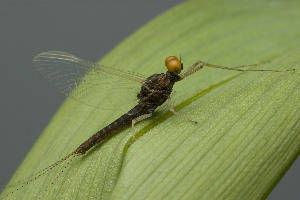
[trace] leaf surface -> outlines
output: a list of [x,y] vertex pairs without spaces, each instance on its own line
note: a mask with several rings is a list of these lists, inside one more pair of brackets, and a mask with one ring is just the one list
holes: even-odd
[[[148,75],[165,72],[164,59],[170,55],[182,55],[184,66],[189,66],[199,59],[209,63],[231,67],[248,64],[265,63],[250,69],[296,69],[296,72],[237,72],[218,69],[204,68],[175,85],[172,99],[178,112],[199,123],[195,125],[171,114],[166,105],[159,108],[153,117],[136,125],[137,139],[128,149],[127,144],[131,139],[129,126],[108,140],[98,145],[83,156],[77,158],[69,165],[63,163],[27,186],[9,196],[8,199],[82,199],[263,199],[268,195],[299,154],[300,141],[299,118],[300,105],[299,86],[300,47],[299,1],[208,1],[198,0],[186,2],[157,17],[129,37],[102,59],[100,63],[109,66],[119,66],[125,69]],[[73,151],[85,140],[97,131],[122,115],[122,111],[97,110],[68,99],[55,115],[10,182],[13,185],[23,180]],[[2,195],[15,190],[18,186],[6,188]]]

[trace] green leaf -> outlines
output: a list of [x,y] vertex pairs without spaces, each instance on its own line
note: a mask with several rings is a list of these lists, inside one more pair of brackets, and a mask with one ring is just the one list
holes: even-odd
[[70,100],[66,101],[56,114],[15,174],[3,195],[9,194],[8,199],[104,199],[264,199],[298,156],[300,147],[299,121],[300,48],[299,1],[209,1],[200,0],[185,2],[153,20],[129,37],[102,59],[101,63],[110,66],[128,66],[127,70],[148,74],[164,72],[164,59],[170,55],[182,55],[185,68],[200,59],[206,62],[226,66],[235,66],[258,63],[265,63],[250,69],[271,69],[282,70],[295,68],[296,72],[237,72],[218,69],[204,68],[175,85],[175,93],[172,99],[178,112],[199,123],[195,125],[171,114],[167,105],[160,107],[153,117],[136,125],[137,134],[136,141],[127,149],[131,130],[129,126],[111,138],[92,149],[86,154],[75,159],[69,165],[65,162],[17,191],[20,182],[75,150],[88,137],[122,115],[122,111],[97,110]]

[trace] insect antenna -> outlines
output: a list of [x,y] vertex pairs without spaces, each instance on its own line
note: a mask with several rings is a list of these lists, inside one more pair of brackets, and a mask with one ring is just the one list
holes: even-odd
[[[65,167],[65,168],[70,164],[73,159],[82,154],[80,154],[76,152],[72,152],[63,158],[59,160],[45,168],[32,175],[28,180],[24,180],[26,181],[19,183],[22,185],[20,186],[14,190],[8,193],[2,197],[0,197],[0,200],[4,199],[18,191],[28,185],[32,182],[36,180],[47,173],[48,172],[49,172],[54,168],[67,160],[71,159],[70,160],[66,166]],[[15,185],[19,185],[17,182],[16,184],[12,184],[6,187],[12,187]]]

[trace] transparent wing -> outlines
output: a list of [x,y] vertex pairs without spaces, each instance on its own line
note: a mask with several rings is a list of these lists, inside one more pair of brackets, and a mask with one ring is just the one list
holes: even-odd
[[103,109],[115,109],[123,105],[131,103],[128,102],[136,102],[136,96],[140,89],[145,79],[143,75],[118,69],[109,68],[79,58],[71,54],[58,51],[49,51],[38,54],[33,60],[33,64],[36,69],[42,76],[42,77],[48,81],[62,93],[69,97],[87,105]]

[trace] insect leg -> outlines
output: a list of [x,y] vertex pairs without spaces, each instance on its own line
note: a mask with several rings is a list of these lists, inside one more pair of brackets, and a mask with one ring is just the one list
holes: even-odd
[[182,118],[195,124],[199,123],[195,121],[190,119],[183,115],[181,115],[174,110],[173,106],[170,95],[168,98],[169,110],[174,114],[177,116],[182,117]]
[[148,114],[142,115],[132,120],[132,131],[133,137],[131,141],[128,145],[129,146],[133,143],[135,138],[135,134],[134,125],[139,122],[143,120],[152,116],[152,113]]
[[295,69],[279,70],[271,70],[265,69],[267,70],[259,69],[252,69],[254,70],[248,69],[239,69],[244,67],[257,66],[261,64],[244,65],[235,67],[228,67],[216,65],[211,64],[207,63],[205,63],[203,62],[205,66],[214,68],[218,68],[222,69],[238,71],[246,72],[247,71],[251,71],[268,72],[282,72],[295,71]]
[[254,64],[245,65],[233,67],[231,67],[231,69],[235,69],[239,68],[248,67],[258,66],[266,63],[270,63],[272,61],[265,61],[265,62]]

